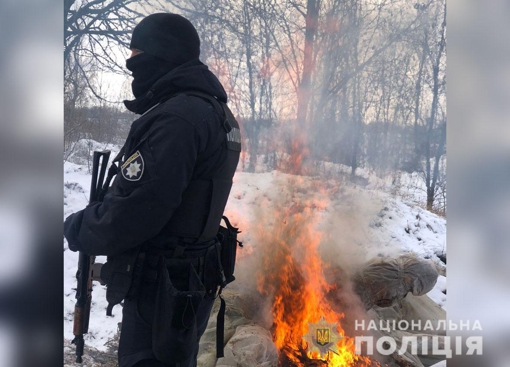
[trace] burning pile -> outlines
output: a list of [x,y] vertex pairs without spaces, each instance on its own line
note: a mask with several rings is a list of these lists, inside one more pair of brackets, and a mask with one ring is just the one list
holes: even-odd
[[[270,299],[273,319],[272,333],[274,342],[279,351],[279,365],[284,367],[291,366],[336,366],[370,366],[379,364],[355,353],[354,338],[347,336],[341,325],[346,315],[338,308],[342,308],[332,296],[338,291],[336,282],[328,281],[328,275],[335,271],[332,266],[321,259],[319,248],[323,234],[315,229],[314,209],[322,205],[303,203],[278,212],[273,230],[261,229],[259,233],[257,252],[261,253],[262,259],[257,280],[258,291]],[[329,348],[323,354],[313,350],[313,346],[305,341],[308,335],[308,340],[324,338],[322,345],[334,335],[338,335],[334,348]],[[321,319],[328,324],[335,324],[336,330],[317,329],[311,330]]]

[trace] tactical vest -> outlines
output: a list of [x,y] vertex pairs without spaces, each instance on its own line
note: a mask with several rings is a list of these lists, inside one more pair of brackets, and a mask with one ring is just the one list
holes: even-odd
[[[221,219],[228,199],[232,184],[232,180],[237,166],[241,150],[241,136],[238,123],[227,106],[213,97],[201,92],[189,91],[180,94],[192,95],[205,99],[215,107],[223,118],[223,128],[226,134],[226,139],[221,143],[225,145],[227,152],[227,160],[211,179],[192,179],[182,195],[182,202],[176,210],[162,232],[174,236],[193,242],[199,243],[213,239],[217,234]],[[202,161],[201,157],[206,157],[216,150],[219,146],[211,146],[197,159],[197,165]]]
[[[209,95],[196,91],[186,91],[171,96],[145,113],[146,114],[169,99],[183,94],[196,96],[208,100],[222,117],[222,123],[226,138],[220,143],[225,145],[227,152],[226,163],[209,179],[192,179],[183,194],[181,203],[161,232],[157,237],[161,242],[168,238],[177,237],[188,243],[201,243],[212,239],[217,235],[222,217],[228,198],[232,184],[232,179],[237,166],[241,150],[241,137],[239,125],[229,108],[224,103]],[[108,286],[106,295],[108,303],[107,315],[111,315],[113,306],[121,302],[128,294],[133,279],[138,277],[140,261],[136,261],[140,256],[140,246],[108,259],[107,263],[101,270],[101,277]],[[209,146],[198,158],[197,163],[219,148],[219,146]],[[117,167],[112,164],[104,187],[108,187],[113,177],[117,172]],[[124,146],[112,162],[120,162],[124,153]]]

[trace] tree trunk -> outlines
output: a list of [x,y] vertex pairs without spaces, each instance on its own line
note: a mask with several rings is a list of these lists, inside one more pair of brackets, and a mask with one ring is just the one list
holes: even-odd
[[258,135],[259,130],[256,121],[256,97],[254,87],[254,72],[252,62],[252,41],[250,29],[251,29],[251,16],[245,0],[243,9],[245,24],[246,25],[245,32],[244,43],[246,55],[246,62],[248,73],[249,100],[250,110],[250,125],[249,129],[250,133],[250,150],[250,157],[248,169],[249,172],[255,172],[255,168],[257,159],[259,134]]
[[434,199],[434,190],[432,187],[428,187],[427,190],[427,210],[431,211],[433,209]]
[[[445,32],[446,24],[446,4],[445,2],[444,15],[444,19],[442,25],[442,30],[441,39],[438,52],[433,65],[433,97],[427,135],[426,154],[427,161],[426,162],[426,175],[427,197],[427,209],[430,210],[433,208],[435,188],[439,172],[438,166],[440,160],[436,158],[434,173],[431,172],[431,160],[432,156],[430,151],[430,147],[435,123],[437,118],[437,114],[439,97],[439,88],[440,84],[439,75],[440,63],[446,44]],[[442,133],[438,144],[435,156],[441,156],[444,146],[444,142],[443,135]]]
[[422,76],[427,54],[426,52],[427,48],[425,43],[428,41],[425,36],[423,48],[421,58],[419,63],[419,67],[418,74],[415,87],[414,122],[414,145],[415,155],[413,160],[413,164],[418,168],[418,164],[423,153],[420,142],[419,133],[419,126],[420,108],[422,85]]
[[307,0],[307,6],[304,53],[302,74],[298,92],[298,101],[296,122],[293,131],[293,140],[291,150],[291,164],[290,171],[294,174],[303,174],[303,161],[308,158],[309,152],[306,148],[308,128],[307,119],[306,120],[311,92],[311,78],[314,67],[313,62],[313,55],[314,39],[317,31],[320,0]]

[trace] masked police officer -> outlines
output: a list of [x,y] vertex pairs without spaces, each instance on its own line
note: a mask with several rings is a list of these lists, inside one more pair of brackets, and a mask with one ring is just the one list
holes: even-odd
[[226,106],[227,95],[219,81],[199,59],[200,41],[196,30],[188,20],[176,14],[158,13],[144,18],[134,29],[130,46],[132,53],[126,64],[133,76],[132,89],[135,99],[124,103],[128,109],[141,116],[134,121],[124,146],[114,161],[118,162],[117,176],[102,202],[96,202],[65,219],[64,232],[71,250],[93,255],[108,255],[108,261],[101,270],[101,277],[107,285],[107,297],[110,313],[113,306],[123,300],[123,319],[119,347],[119,366],[195,366],[198,349],[198,342],[206,327],[213,303],[221,282],[220,251],[216,235],[231,187],[241,148],[239,126]]

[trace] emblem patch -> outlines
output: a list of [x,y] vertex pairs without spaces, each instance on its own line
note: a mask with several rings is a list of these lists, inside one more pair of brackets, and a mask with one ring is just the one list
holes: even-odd
[[316,331],[316,338],[317,344],[321,345],[319,346],[324,346],[330,343],[330,329],[326,328],[317,328]]
[[144,161],[142,156],[139,151],[135,151],[137,152],[132,155],[122,164],[121,169],[122,175],[126,180],[131,181],[136,181],[140,180],[144,171]]
[[307,349],[310,352],[318,352],[321,357],[327,357],[330,351],[338,354],[338,343],[343,337],[336,332],[337,324],[329,324],[322,316],[318,323],[314,324],[308,323],[308,332],[303,337],[308,346]]

